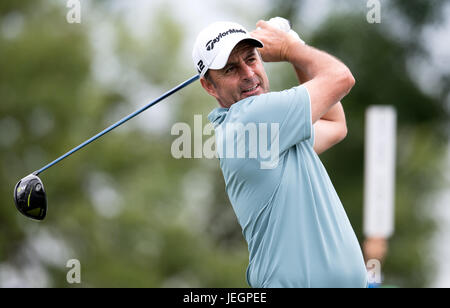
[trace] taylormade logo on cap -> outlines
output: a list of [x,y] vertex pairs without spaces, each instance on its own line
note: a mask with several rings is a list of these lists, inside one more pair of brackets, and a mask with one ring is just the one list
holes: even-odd
[[208,41],[206,45],[206,50],[208,51],[212,51],[210,50],[214,49],[215,43],[217,43],[221,40],[220,39],[232,33],[242,33],[246,34],[248,33],[244,30],[240,29],[231,29],[227,31],[222,33],[221,33],[213,40]]
[[225,66],[234,47],[240,42],[244,40],[251,40],[256,47],[263,47],[262,42],[252,37],[244,27],[236,23],[230,22],[217,22],[210,25],[201,31],[196,40],[193,50],[193,60],[197,70],[201,77],[204,76],[208,69],[221,69]]

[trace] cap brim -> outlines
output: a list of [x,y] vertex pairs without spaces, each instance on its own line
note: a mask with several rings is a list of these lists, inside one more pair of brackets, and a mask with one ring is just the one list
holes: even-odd
[[264,47],[263,43],[259,40],[255,38],[249,37],[242,37],[244,38],[239,38],[237,39],[233,42],[222,48],[222,49],[216,57],[209,67],[209,69],[219,70],[220,69],[224,68],[228,61],[228,59],[230,55],[233,50],[240,42],[248,40],[248,41],[253,43],[257,48],[262,48]]

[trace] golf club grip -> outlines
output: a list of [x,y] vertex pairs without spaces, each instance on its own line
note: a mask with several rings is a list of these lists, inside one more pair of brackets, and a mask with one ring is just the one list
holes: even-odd
[[81,149],[102,136],[136,116],[164,99],[183,88],[195,81],[199,79],[200,75],[195,75],[189,79],[165,93],[140,109],[125,117],[110,126],[99,133],[68,152],[42,168],[32,173],[37,176],[41,173],[59,162],[69,156]]

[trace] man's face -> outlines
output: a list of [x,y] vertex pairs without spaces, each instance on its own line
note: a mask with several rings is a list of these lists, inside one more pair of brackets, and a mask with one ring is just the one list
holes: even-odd
[[206,91],[217,99],[222,107],[228,108],[233,104],[243,99],[248,97],[269,92],[269,82],[260,57],[255,46],[245,41],[238,44],[233,50],[229,57],[227,64],[223,69],[217,70],[210,69],[208,79],[202,78],[201,82]]

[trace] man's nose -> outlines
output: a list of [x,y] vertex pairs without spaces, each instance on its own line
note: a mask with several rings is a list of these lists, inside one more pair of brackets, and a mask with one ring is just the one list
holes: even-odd
[[252,67],[245,64],[241,66],[241,78],[244,79],[252,79],[254,75],[254,71]]

